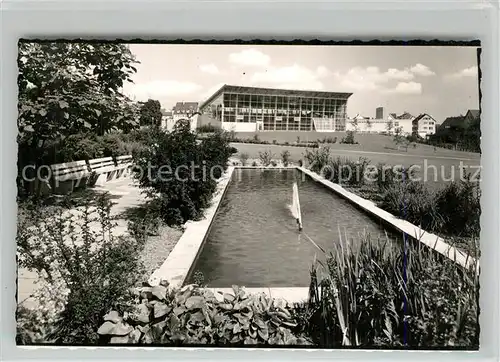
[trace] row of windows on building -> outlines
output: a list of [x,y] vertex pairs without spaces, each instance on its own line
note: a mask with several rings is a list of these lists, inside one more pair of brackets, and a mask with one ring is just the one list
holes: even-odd
[[243,94],[231,93],[225,93],[223,96],[223,103],[225,107],[240,107],[263,108],[288,108],[290,109],[311,108],[319,110],[328,109],[332,109],[338,107],[345,106],[346,100],[327,98],[312,98],[306,97],[284,96],[262,95]]
[[237,115],[228,115],[224,114],[224,122],[240,122],[244,123],[255,122],[262,122],[264,130],[294,130],[298,131],[325,130],[345,131],[345,120],[328,118],[330,119],[305,117],[281,116],[266,115],[259,117],[256,115],[245,115],[241,116]]

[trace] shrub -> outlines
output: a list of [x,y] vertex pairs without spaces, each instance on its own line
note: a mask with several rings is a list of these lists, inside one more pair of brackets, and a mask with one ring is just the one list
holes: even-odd
[[57,162],[67,162],[81,160],[85,160],[103,157],[104,153],[104,148],[98,137],[94,134],[75,134],[64,139],[56,150],[56,157]]
[[219,130],[220,129],[210,124],[205,124],[207,125],[202,125],[198,127],[197,128],[197,132],[200,133],[210,133],[215,132]]
[[480,189],[478,183],[469,179],[468,181],[453,181],[444,188],[436,192],[431,191],[424,183],[415,181],[390,183],[381,189],[381,197],[378,206],[387,211],[421,227],[427,231],[436,232],[442,235],[475,237],[479,237],[481,208],[480,204]]
[[319,143],[336,143],[337,141],[337,137],[332,137],[334,138],[328,137],[324,137],[323,140],[318,140]]
[[357,140],[356,142],[354,136],[354,132],[352,131],[347,131],[346,134],[347,135],[343,138],[342,139],[340,143],[345,144],[358,144]]
[[259,135],[257,134],[256,133],[253,137],[253,141],[256,143],[259,143],[260,141]]
[[286,302],[269,299],[264,295],[249,295],[243,289],[233,286],[234,293],[216,294],[207,289],[201,289],[194,285],[188,285],[179,290],[169,290],[166,286],[160,285],[155,287],[144,287],[137,290],[137,296],[134,310],[126,315],[111,310],[105,317],[105,321],[98,330],[104,341],[114,344],[120,343],[139,344],[160,344],[181,346],[196,345],[231,346],[258,345],[300,345],[311,344],[308,340],[294,335],[291,330],[297,325]]
[[138,258],[138,252],[142,246],[131,237],[114,237],[110,215],[111,204],[106,195],[101,195],[97,199],[95,208],[91,207],[89,202],[76,214],[67,213],[60,208],[55,208],[51,211],[32,205],[23,209],[23,215],[19,219],[17,240],[19,261],[19,265],[38,272],[51,287],[61,295],[70,290],[64,300],[64,309],[57,317],[52,326],[45,328],[52,330],[46,338],[57,343],[68,344],[83,344],[96,343],[98,339],[96,329],[105,313],[112,308],[123,309],[123,304],[127,299],[126,289],[135,283],[141,273],[141,265]]
[[259,158],[261,162],[262,165],[266,167],[270,165],[272,160],[273,154],[269,151],[260,151],[259,154]]
[[323,170],[325,166],[327,166],[330,159],[330,151],[329,147],[324,147],[317,150],[312,151],[306,150],[304,156],[308,163],[310,169],[314,172],[319,172]]
[[378,188],[379,192],[383,192],[385,188],[392,187],[394,184],[402,182],[407,182],[414,178],[416,172],[414,168],[410,167],[406,168],[391,166],[381,163],[380,162],[377,166],[376,184]]
[[[188,122],[179,122],[171,133],[156,131],[151,133],[146,148],[134,156],[134,163],[139,167],[134,169],[134,175],[140,185],[152,199],[157,199],[158,211],[167,225],[180,225],[189,220],[195,220],[202,216],[202,210],[208,206],[212,195],[216,188],[217,180],[227,168],[229,158],[233,151],[229,145],[229,138],[227,134],[221,131],[215,132],[198,143],[195,134],[191,133]],[[150,172],[141,172],[141,170],[150,170]]]
[[[309,301],[305,310],[301,313],[303,320],[299,323],[318,347],[327,348],[343,346],[380,347],[453,347],[477,349],[479,345],[478,302],[478,277],[474,270],[467,270],[414,240],[404,241],[408,248],[396,247],[388,241],[376,241],[366,237],[355,244],[344,239],[327,257],[327,261],[312,269]],[[406,269],[401,268],[403,262],[407,263]]]
[[481,192],[479,183],[471,179],[470,174],[465,180],[455,181],[450,183],[444,188],[437,193],[436,198],[437,209],[442,218],[444,219],[443,224],[439,231],[448,235],[467,236],[478,237],[480,232],[480,219],[481,209],[480,202]]
[[378,206],[388,212],[412,223],[420,226],[424,229],[429,231],[438,230],[443,226],[444,220],[438,210],[435,195],[432,191],[429,190],[423,182],[410,181],[410,182],[397,183],[385,189],[378,204]]
[[249,155],[246,153],[241,153],[240,155],[240,159],[243,166],[245,166],[249,158]]
[[276,167],[277,166],[277,162],[275,160],[271,160],[271,166]]
[[369,161],[365,158],[361,157],[356,161],[346,158],[337,157],[337,158],[328,162],[327,167],[324,168],[323,176],[327,179],[335,183],[344,184],[352,186],[360,186],[364,184],[365,180],[365,174]]
[[297,136],[296,143],[299,144],[300,144],[301,138],[300,140],[300,136]]
[[272,144],[276,145],[277,144],[277,140],[275,139],[273,139],[272,142]]
[[256,161],[253,161],[252,164],[253,167],[259,166],[258,165]]
[[290,161],[290,152],[287,150],[283,150],[281,154],[281,158],[284,166],[287,167],[289,165]]

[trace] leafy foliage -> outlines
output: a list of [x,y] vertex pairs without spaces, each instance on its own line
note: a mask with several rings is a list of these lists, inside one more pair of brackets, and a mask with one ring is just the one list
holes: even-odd
[[136,71],[133,64],[137,63],[127,46],[114,43],[38,42],[20,42],[18,60],[19,73],[18,77],[19,97],[18,107],[19,111],[18,121],[19,167],[20,171],[25,165],[40,166],[47,145],[58,145],[63,140],[72,135],[102,135],[111,130],[122,130],[126,132],[138,126],[136,105],[120,92],[125,81],[131,82],[131,77]]
[[354,131],[347,131],[345,137],[343,137],[340,143],[343,144],[358,144],[354,137]]
[[307,150],[305,152],[304,157],[308,164],[308,167],[314,172],[322,172],[323,170],[328,164],[330,160],[330,147],[323,147],[313,151]]
[[199,125],[201,126],[197,127],[197,132],[200,133],[212,133],[217,131],[221,129],[220,128],[210,124],[205,124],[203,125]]
[[399,127],[394,130],[394,132],[393,141],[399,149],[401,147],[405,148],[406,152],[410,142],[402,133],[402,131],[400,127]]
[[105,321],[98,330],[104,342],[133,344],[192,345],[236,346],[251,345],[293,345],[310,344],[306,339],[295,336],[291,331],[297,324],[284,301],[270,299],[264,295],[248,295],[244,289],[233,285],[233,293],[214,293],[207,289],[203,289],[193,285],[186,286],[179,290],[169,289],[163,285],[137,288],[135,305],[132,311],[123,315],[116,311],[109,312],[105,317]]
[[335,159],[331,159],[328,164],[324,169],[323,176],[327,179],[335,183],[344,184],[352,186],[360,186],[364,184],[365,180],[365,173],[370,161],[362,157],[355,161],[348,158],[342,158],[338,157]]
[[289,165],[290,161],[290,152],[288,150],[284,150],[283,152],[282,150],[281,156],[282,162],[284,167],[287,167]]
[[244,166],[246,165],[249,158],[249,157],[248,153],[241,153],[240,156],[240,160],[242,165]]
[[444,188],[436,192],[432,191],[422,182],[413,181],[396,183],[383,189],[378,206],[387,211],[421,227],[426,230],[444,235],[478,237],[480,230],[480,216],[481,212],[479,183],[469,179],[468,181],[453,181]]
[[[41,209],[36,205],[25,205],[19,218],[17,241],[19,266],[34,270],[44,277],[45,282],[56,292],[55,301],[64,304],[63,310],[51,320],[45,330],[50,331],[44,340],[67,344],[85,344],[97,342],[96,328],[104,314],[111,308],[122,308],[127,298],[126,289],[137,282],[141,267],[137,254],[142,246],[131,237],[114,237],[113,232],[114,225],[110,217],[110,202],[104,194],[97,198],[95,206],[91,206],[90,200],[76,212],[69,212],[61,208]],[[33,343],[38,340],[26,338],[26,332],[21,340]]]
[[144,140],[146,147],[134,154],[134,174],[140,185],[151,198],[163,220],[169,225],[178,225],[190,220],[195,220],[202,216],[202,212],[208,205],[211,197],[216,188],[217,181],[226,169],[229,158],[234,151],[229,145],[229,140],[226,134],[221,131],[215,133],[205,138],[198,144],[195,134],[191,132],[188,121],[179,121],[173,131],[168,133],[153,129],[149,131],[148,138]]
[[268,151],[259,151],[259,158],[262,165],[266,167],[270,165],[271,164],[273,155],[271,151],[267,150]]
[[[355,244],[345,239],[327,257],[327,262],[312,268],[309,302],[302,314],[304,328],[318,347],[328,348],[342,346],[383,347],[453,347],[475,349],[479,347],[478,300],[478,277],[473,270],[467,270],[433,252],[425,246],[412,240],[405,241],[407,248],[396,248],[387,241],[372,240],[368,237]],[[401,268],[405,259],[406,268]]]
[[141,126],[160,126],[161,121],[162,117],[161,106],[160,102],[158,100],[148,99],[148,101],[141,103],[140,112],[140,122]]

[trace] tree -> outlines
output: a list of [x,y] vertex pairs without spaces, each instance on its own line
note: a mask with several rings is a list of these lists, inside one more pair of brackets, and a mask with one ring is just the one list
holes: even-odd
[[386,124],[386,128],[389,133],[391,132],[394,126],[393,121],[389,119]]
[[372,123],[369,118],[368,120],[367,118],[366,123],[368,131],[370,131],[372,127]]
[[141,126],[145,125],[149,125],[160,126],[162,117],[161,106],[160,102],[157,100],[149,99],[145,102],[141,102],[140,117],[140,124]]
[[352,119],[351,123],[354,128],[355,132],[357,132],[358,128],[358,122],[357,118],[353,118],[353,121]]
[[393,141],[397,146],[399,150],[400,145],[401,146],[405,147],[406,149],[407,150],[409,142],[407,138],[402,134],[402,131],[400,127],[396,127],[394,131],[394,136]]
[[150,206],[152,210],[156,210],[163,220],[169,225],[179,225],[184,223],[188,220],[195,220],[202,216],[202,211],[210,204],[211,196],[216,190],[217,180],[227,168],[228,159],[234,151],[229,144],[229,139],[226,134],[219,130],[198,142],[196,133],[191,132],[189,120],[179,120],[172,131],[168,133],[155,129],[148,129],[148,138],[146,142],[146,147],[134,156],[134,163],[138,166],[134,170],[134,175],[151,200]]
[[19,42],[18,62],[19,72],[18,78],[19,98],[18,133],[19,155],[18,166],[34,165],[36,170],[42,161],[47,144],[56,144],[71,135],[79,134],[102,135],[109,131],[119,129],[127,132],[138,126],[137,105],[122,93],[122,88],[125,82],[132,82],[131,77],[136,71],[133,65],[137,62],[127,46],[115,43],[41,42]]

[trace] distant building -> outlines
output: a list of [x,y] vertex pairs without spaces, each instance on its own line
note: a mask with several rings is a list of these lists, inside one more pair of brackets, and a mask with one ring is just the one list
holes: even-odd
[[346,131],[346,107],[348,99],[353,93],[292,90],[224,85],[207,100],[200,105],[201,118],[204,124],[212,123],[221,125],[222,129],[238,132],[273,131],[314,131],[325,132]]
[[423,113],[418,116],[412,120],[412,134],[417,135],[423,138],[427,138],[427,137],[436,133],[436,121],[433,117],[426,113]]
[[480,120],[480,111],[478,110],[468,110],[465,116],[464,117],[464,125],[467,129],[469,127],[474,120]]
[[375,118],[378,119],[384,119],[384,108],[382,107],[377,107],[376,110],[376,114]]
[[362,116],[358,114],[354,117],[347,120],[346,125],[346,131],[353,131],[361,133],[381,133],[388,132],[387,127],[387,121],[383,119],[379,119]]
[[416,118],[408,112],[405,111],[403,114],[399,115],[395,113],[391,113],[388,115],[387,122],[392,124],[391,133],[394,133],[397,128],[404,135],[411,135],[413,130],[413,126],[412,121]]
[[464,116],[457,116],[453,117],[447,117],[440,126],[440,130],[443,130],[461,128],[464,124]]
[[198,102],[177,102],[175,106],[173,107],[172,112],[173,120],[173,124],[182,119],[190,119],[190,127],[192,131],[195,131],[197,127],[198,115],[194,113],[198,112]]
[[164,129],[171,130],[173,127],[173,115],[172,111],[168,111],[164,109],[161,110],[162,115],[161,124],[161,128]]
[[444,130],[457,129],[463,129],[469,127],[472,121],[476,120],[480,120],[480,110],[468,110],[465,116],[460,116],[450,117],[446,118],[440,126],[440,131]]

